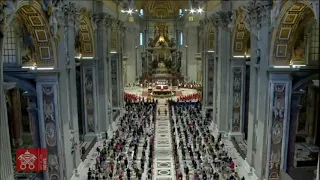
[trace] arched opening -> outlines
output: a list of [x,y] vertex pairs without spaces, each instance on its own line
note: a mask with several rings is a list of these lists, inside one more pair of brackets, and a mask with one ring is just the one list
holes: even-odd
[[294,179],[299,179],[303,177],[307,179],[312,179],[314,175],[313,170],[315,170],[318,162],[318,153],[320,145],[320,136],[319,132],[320,128],[320,121],[319,106],[320,102],[319,83],[319,74],[315,74],[311,75],[307,73],[298,73],[293,76],[293,83],[291,103],[290,124],[290,131],[288,149],[289,150],[288,157],[288,174]]
[[271,45],[271,56],[270,60],[272,65],[308,65],[310,66],[319,64],[318,60],[319,58],[319,24],[316,22],[313,10],[305,4],[301,3],[295,3],[288,1],[283,7],[281,11],[280,16],[278,19],[278,28],[274,30],[273,35],[273,39]]

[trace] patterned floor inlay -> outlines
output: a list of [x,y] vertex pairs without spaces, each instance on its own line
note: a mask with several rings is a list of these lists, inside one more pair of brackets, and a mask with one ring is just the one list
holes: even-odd
[[157,164],[157,168],[171,168],[171,162],[158,162]]
[[169,136],[166,134],[158,134],[157,136],[161,138],[167,138]]
[[158,139],[157,144],[169,144],[169,141],[167,140],[159,140]]
[[158,169],[157,171],[157,175],[160,176],[170,176],[171,174],[171,169]]
[[170,133],[169,132],[169,130],[158,130],[157,133],[162,134]]
[[173,160],[171,159],[157,159],[157,161],[166,161],[167,162]]
[[155,149],[154,170],[154,176],[153,180],[174,180],[175,178],[174,160],[173,156],[172,147],[172,139],[170,129],[171,131],[171,125],[169,119],[169,115],[164,114],[165,108],[168,112],[168,107],[164,103],[161,105],[158,104],[157,108],[160,109],[161,114],[157,117],[156,124],[155,145]]

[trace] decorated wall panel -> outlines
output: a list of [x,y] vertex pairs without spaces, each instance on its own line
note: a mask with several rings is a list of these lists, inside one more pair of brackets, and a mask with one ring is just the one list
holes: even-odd
[[38,91],[40,91],[40,100],[42,100],[42,108],[40,105],[40,112],[42,112],[42,116],[41,119],[43,119],[44,123],[44,136],[45,142],[45,146],[48,151],[48,175],[50,179],[54,179],[58,180],[61,179],[60,174],[61,170],[60,163],[61,158],[59,154],[60,144],[59,129],[58,131],[59,123],[57,117],[57,111],[56,107],[57,101],[57,93],[55,84],[41,84]]
[[[313,11],[307,5],[300,3],[296,3],[291,6],[287,9],[288,8],[282,8],[285,12],[281,18],[280,24],[279,24],[277,30],[276,28],[273,35],[274,41],[271,62],[274,65],[289,65],[291,61],[298,61],[302,64],[304,64],[306,60],[305,61],[306,53],[306,40],[304,36],[298,28],[301,22],[308,19],[313,16]],[[286,3],[292,3],[291,1]]]
[[268,175],[269,179],[276,179],[274,180],[280,179],[281,165],[282,161],[285,161],[285,157],[282,156],[284,148],[283,147],[283,143],[286,147],[286,135],[287,127],[286,129],[288,117],[287,116],[288,111],[287,106],[288,108],[288,95],[289,83],[285,82],[271,82],[271,96],[270,100],[271,104],[270,109],[271,114],[270,115],[270,130],[269,141],[270,141],[268,149],[269,157]]
[[232,92],[232,127],[231,131],[234,132],[241,132],[242,127],[243,107],[243,84],[244,86],[243,79],[243,67],[232,67],[232,74],[233,80],[232,78],[233,83]]
[[213,95],[214,79],[214,55],[213,53],[209,53],[207,57],[207,74],[208,72],[207,79],[207,92],[206,90],[207,96],[207,106],[213,107]]
[[119,55],[117,54],[113,54],[111,58],[111,77],[112,99],[112,106],[115,107],[119,107],[120,104],[119,99],[119,90],[120,92],[119,86],[120,80],[118,75],[119,67]]
[[250,53],[250,40],[249,42],[250,35],[244,23],[244,17],[242,11],[237,11],[237,14],[236,23],[233,35],[233,56],[240,56],[249,55]]
[[95,46],[94,48],[94,43],[92,30],[90,21],[89,20],[88,16],[90,16],[89,12],[82,10],[82,15],[80,20],[78,36],[78,44],[76,50],[79,56],[80,53],[82,57],[94,57],[95,53],[94,52]]
[[55,66],[54,57],[54,52],[52,46],[52,40],[50,32],[49,27],[44,17],[38,9],[31,5],[24,5],[16,11],[18,15],[16,18],[17,23],[23,26],[24,30],[23,37],[24,40],[22,52],[23,65],[28,66],[32,66],[36,64],[38,66]]
[[88,133],[92,133],[96,132],[96,127],[95,104],[95,96],[96,98],[94,91],[95,93],[94,78],[94,69],[91,67],[86,67],[83,69],[84,85],[84,94],[85,112],[86,132]]

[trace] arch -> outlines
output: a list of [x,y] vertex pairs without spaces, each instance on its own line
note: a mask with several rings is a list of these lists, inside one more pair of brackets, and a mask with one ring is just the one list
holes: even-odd
[[75,45],[76,45],[76,50],[78,54],[75,56],[79,56],[81,54],[82,57],[95,57],[95,50],[94,37],[93,30],[90,18],[91,17],[91,13],[85,9],[84,8],[80,10],[81,15],[80,16],[80,22],[78,32],[78,38]]
[[311,82],[313,80],[318,80],[320,75],[319,74],[319,73],[315,74],[314,74],[307,77],[296,83],[292,88],[292,92],[299,91],[299,89],[300,89],[309,82]]
[[[30,44],[33,44],[34,50],[34,56],[28,61],[23,63],[24,66],[30,66],[36,65],[39,67],[44,67],[48,66],[52,67],[56,65],[55,56],[56,58],[55,42],[51,35],[48,22],[47,21],[47,17],[43,11],[41,6],[38,2],[34,1],[19,1],[17,4],[17,9],[15,13],[15,20],[18,23],[23,25],[30,36],[31,40]],[[11,24],[9,21],[7,25]]]
[[13,82],[15,82],[17,87],[24,90],[28,92],[27,95],[36,96],[36,90],[35,86],[28,82],[9,75],[4,74],[4,81]]
[[312,7],[310,7],[310,3],[302,1],[293,2],[288,0],[281,9],[281,11],[276,23],[276,27],[273,31],[271,44],[270,49],[270,64],[275,65],[289,65],[291,60],[294,49],[294,45],[296,40],[296,36],[298,31],[298,28],[301,22],[309,18],[315,17]]
[[250,45],[248,41],[249,37],[250,39],[250,34],[248,30],[246,28],[244,22],[244,17],[243,13],[241,9],[240,8],[237,12],[236,10],[237,15],[236,16],[236,23],[235,28],[233,32],[232,49],[232,55],[235,56],[239,56],[250,55]]

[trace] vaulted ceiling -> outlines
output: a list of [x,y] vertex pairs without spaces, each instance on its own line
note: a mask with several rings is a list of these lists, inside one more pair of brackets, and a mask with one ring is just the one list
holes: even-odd
[[152,0],[146,1],[138,0],[140,1],[135,1],[135,7],[138,9],[144,9],[147,16],[156,17],[162,17],[166,18],[167,17],[171,17],[178,16],[179,14],[179,9],[185,9],[189,7],[189,2],[186,0],[168,1],[170,0]]

